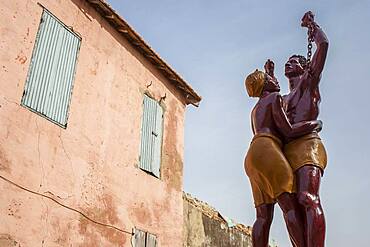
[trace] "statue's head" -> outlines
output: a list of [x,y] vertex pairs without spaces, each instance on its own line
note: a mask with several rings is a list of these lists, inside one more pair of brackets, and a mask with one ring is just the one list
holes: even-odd
[[273,92],[278,92],[280,91],[280,87],[278,81],[273,79],[273,78],[266,73],[258,70],[257,70],[250,74],[249,74],[245,80],[245,84],[247,91],[248,95],[251,97],[260,97],[264,91]]
[[295,77],[300,75],[303,74],[307,66],[307,60],[304,56],[300,55],[292,55],[288,60],[285,65],[285,76],[289,78]]

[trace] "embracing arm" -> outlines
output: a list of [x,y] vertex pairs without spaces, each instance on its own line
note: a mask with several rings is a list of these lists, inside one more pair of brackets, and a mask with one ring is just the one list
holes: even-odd
[[279,131],[285,138],[286,139],[293,139],[298,137],[304,135],[308,134],[314,131],[320,131],[322,127],[322,122],[319,120],[309,121],[305,121],[301,122],[291,125],[283,109],[282,101],[282,97],[279,95],[276,96],[276,101],[272,104],[272,108],[273,116],[275,123]]
[[319,82],[320,77],[324,67],[327,54],[328,50],[329,44],[328,38],[324,32],[314,20],[314,14],[310,11],[308,11],[304,16],[302,19],[302,26],[305,27],[311,28],[312,33],[311,34],[314,41],[316,45],[316,50],[314,54],[311,62],[309,66],[310,72],[310,73],[313,77],[317,79],[317,82]]

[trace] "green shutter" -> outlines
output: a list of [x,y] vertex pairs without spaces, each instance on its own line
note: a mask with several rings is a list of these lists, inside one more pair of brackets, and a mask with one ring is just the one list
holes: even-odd
[[151,173],[157,177],[160,177],[161,147],[162,145],[163,119],[163,110],[159,103],[152,99],[148,96],[144,94],[142,123],[141,136],[140,163],[140,168],[146,171]]
[[57,124],[66,127],[67,123],[69,103],[70,102],[76,65],[78,50],[79,52],[81,38],[74,33],[59,20],[44,8],[36,39],[29,70],[22,99],[22,104],[31,110],[40,114]]

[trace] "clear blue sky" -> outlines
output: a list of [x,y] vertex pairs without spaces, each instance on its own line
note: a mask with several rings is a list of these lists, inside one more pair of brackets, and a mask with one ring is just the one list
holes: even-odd
[[[287,92],[287,81],[283,74],[283,66],[288,57],[294,53],[306,54],[306,30],[300,27],[300,18],[308,9],[315,12],[317,21],[327,33],[330,41],[329,53],[320,86],[322,97],[320,118],[324,123],[322,135],[330,159],[322,183],[321,196],[327,219],[327,246],[370,246],[370,214],[369,210],[370,198],[370,107],[368,95],[370,91],[370,0],[309,1],[283,0],[250,1],[244,0],[221,1],[207,0],[189,0],[185,1],[165,0],[160,1],[142,0],[108,0],[116,11],[127,20],[156,51],[204,97],[199,108],[188,107],[186,118],[185,143],[184,190],[218,208],[223,214],[247,225],[252,225],[255,217],[250,187],[243,169],[243,160],[252,136],[250,124],[250,112],[256,101],[247,97],[243,83],[245,76],[256,68],[261,68],[267,58],[274,59],[276,66],[276,74],[281,83],[283,95]],[[281,247],[290,246],[279,208],[276,206],[274,223],[271,232],[271,238],[276,239]]]

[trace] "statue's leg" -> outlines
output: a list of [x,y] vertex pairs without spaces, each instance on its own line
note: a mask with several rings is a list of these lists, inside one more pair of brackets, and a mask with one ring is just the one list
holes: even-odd
[[297,195],[299,204],[303,207],[305,213],[306,231],[305,238],[306,236],[306,247],[324,247],[325,243],[325,229],[326,231],[324,213],[321,204],[319,194],[319,190],[321,179],[321,169],[315,166],[311,165],[307,165],[302,167],[296,171],[297,187]]
[[274,204],[263,204],[257,207],[256,208],[256,215],[257,217],[252,230],[252,237],[253,247],[268,247],[269,237],[269,233],[271,225],[273,218],[274,208]]
[[288,230],[290,239],[294,247],[305,247],[304,229],[304,224],[303,217],[300,206],[298,203],[297,198],[295,194],[287,193],[282,193],[277,199],[279,205],[283,212],[284,219]]

